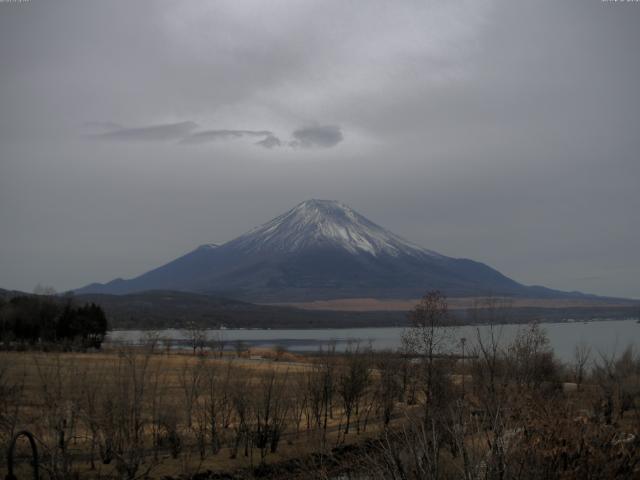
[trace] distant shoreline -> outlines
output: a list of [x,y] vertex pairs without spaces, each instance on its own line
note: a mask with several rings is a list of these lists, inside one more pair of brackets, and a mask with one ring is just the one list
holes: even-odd
[[[348,326],[326,327],[298,327],[294,326],[288,327],[224,327],[220,328],[214,327],[209,328],[207,327],[203,328],[204,331],[218,331],[222,332],[229,331],[276,331],[299,330],[340,330],[373,329],[406,328],[411,327],[408,321],[406,324],[396,325]],[[624,321],[640,323],[640,316],[634,317],[606,318],[597,317],[586,319],[545,319],[533,321],[542,324],[560,324],[583,323],[608,322]],[[142,332],[165,331],[184,331],[186,328],[178,327],[167,327],[165,328],[113,328],[108,331],[109,334],[121,332],[141,331]],[[473,323],[461,323],[457,322],[450,325],[453,327],[462,327],[485,326],[491,325],[487,322]],[[497,322],[493,325],[506,326],[515,326],[527,324],[529,322],[519,322],[508,321],[504,322]]]
[[[400,328],[411,326],[405,311],[377,311],[357,312],[322,310],[309,311],[315,314],[314,318],[286,323],[281,322],[273,326],[249,323],[239,326],[231,324],[224,324],[221,328],[215,325],[202,324],[205,330],[247,330],[330,330]],[[597,312],[589,310],[583,311],[551,309],[541,312],[537,309],[516,308],[510,311],[507,318],[503,320],[498,319],[495,323],[501,325],[520,325],[532,322],[547,324],[582,323],[616,321],[640,321],[640,314],[636,308],[622,308]],[[179,325],[149,326],[116,326],[109,331],[134,331],[183,330],[184,326]],[[456,316],[456,309],[451,309],[453,316],[453,326],[462,327],[481,325],[488,325],[490,321],[472,321],[463,318],[459,315],[461,309]],[[366,314],[366,323],[358,316],[349,321],[350,314]],[[323,318],[322,313],[328,314]],[[392,318],[398,319],[392,322]],[[376,314],[380,314],[379,319]]]
[[[127,330],[153,330],[173,328],[180,329],[193,322],[205,328],[278,329],[288,329],[401,327],[409,324],[407,313],[417,304],[417,299],[394,299],[352,298],[324,300],[302,303],[255,304],[224,297],[173,291],[150,291],[124,295],[86,294],[71,297],[77,304],[94,303],[103,307],[112,329]],[[490,317],[502,322],[518,324],[536,321],[544,323],[604,319],[616,320],[640,317],[640,301],[610,298],[569,298],[557,299],[510,297],[448,297],[447,301],[450,312],[458,325],[486,323]],[[0,296],[7,298],[21,294],[21,292],[0,291]]]
[[[507,297],[447,297],[448,308],[452,310],[473,308],[478,303],[481,307],[483,303],[492,301],[510,308],[564,308],[609,307],[636,307],[640,313],[640,300],[601,297],[595,298],[568,298],[558,299]],[[305,310],[342,311],[409,311],[418,303],[419,299],[389,299],[367,298],[345,298],[343,299],[317,300],[306,302],[288,302],[260,303],[267,306],[286,306]]]

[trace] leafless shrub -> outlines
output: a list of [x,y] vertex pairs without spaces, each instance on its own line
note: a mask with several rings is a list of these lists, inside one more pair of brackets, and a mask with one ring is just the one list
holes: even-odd
[[77,384],[78,375],[75,369],[62,365],[61,354],[50,354],[45,358],[38,356],[33,356],[38,376],[39,395],[42,400],[40,407],[43,414],[40,424],[41,430],[39,434],[44,450],[46,460],[43,465],[51,477],[57,479],[69,478],[71,476],[73,456],[70,449],[77,433],[79,404]]
[[238,370],[233,381],[230,385],[231,397],[231,402],[233,406],[235,417],[232,426],[235,433],[233,443],[231,447],[231,458],[236,458],[240,447],[244,446],[244,456],[248,457],[250,452],[251,442],[251,437],[252,411],[250,404],[250,398],[247,392],[249,385],[248,379],[240,373],[245,373]]
[[[210,448],[212,454],[217,454],[220,448],[220,434],[224,407],[223,403],[225,394],[224,389],[225,387],[223,373],[217,364],[210,362],[206,362],[203,381],[203,399],[200,405],[200,410],[199,421],[204,428],[204,434],[208,435]],[[204,448],[204,438],[202,447]],[[201,456],[205,453],[201,451]]]
[[543,328],[536,323],[532,323],[524,329],[520,329],[513,342],[507,349],[508,363],[513,380],[517,385],[529,388],[539,388],[543,382],[557,381],[558,367],[553,358],[553,352],[550,347],[548,338]]
[[183,332],[192,351],[194,355],[198,352],[203,353],[205,347],[207,342],[206,329],[204,326],[197,322],[193,321],[188,321],[183,331]]
[[287,386],[287,374],[280,376],[273,370],[262,375],[253,407],[255,422],[255,427],[253,436],[255,445],[260,451],[261,460],[264,461],[268,450],[272,453],[276,453],[282,434],[285,430],[289,406],[285,393]]
[[130,480],[145,476],[157,465],[157,461],[145,461],[147,444],[145,436],[145,426],[148,422],[145,411],[151,393],[148,389],[149,355],[142,355],[129,351],[121,351],[118,356],[107,389],[107,393],[101,405],[102,412],[100,416],[102,421],[101,429],[102,433],[101,451],[104,463],[109,463],[114,459],[116,468],[122,478]]
[[219,330],[212,333],[210,338],[207,341],[210,346],[211,350],[216,353],[218,357],[222,358],[224,350],[226,343],[223,330]]
[[154,330],[144,332],[142,337],[141,342],[142,347],[147,350],[152,354],[156,352],[160,345],[161,341],[161,336],[159,332]]
[[406,350],[420,357],[424,377],[422,383],[423,388],[425,409],[428,410],[433,400],[433,396],[437,389],[436,380],[441,377],[439,358],[447,353],[452,341],[452,323],[448,313],[446,298],[439,291],[431,291],[424,296],[410,313],[409,318],[412,326],[404,332],[402,340]]
[[[20,376],[16,370],[11,371],[8,365],[0,365],[0,448],[3,452],[7,450],[9,442],[13,437],[16,432],[17,427],[21,419],[20,405],[24,390],[24,384],[25,378],[24,371]],[[10,377],[15,375],[15,380]]]
[[182,404],[185,415],[185,423],[187,428],[191,429],[193,422],[193,413],[197,403],[205,373],[205,360],[199,357],[196,362],[192,364],[191,359],[185,359],[179,373],[179,383],[182,393]]
[[[345,418],[344,435],[348,435],[354,410],[357,416],[361,406],[362,399],[370,382],[370,375],[368,357],[365,353],[360,350],[359,343],[353,346],[349,346],[346,351],[344,356],[345,364],[340,369],[337,380],[337,391],[341,399]],[[359,431],[360,422],[356,421],[356,426]]]
[[383,426],[387,428],[392,418],[397,402],[403,399],[402,388],[401,365],[404,361],[398,358],[389,352],[383,352],[377,355],[375,365],[378,372],[374,395],[376,403],[376,410],[381,413]]
[[575,346],[574,353],[574,357],[572,366],[574,382],[576,382],[579,391],[581,387],[587,372],[587,368],[591,355],[591,348],[586,343],[582,342]]

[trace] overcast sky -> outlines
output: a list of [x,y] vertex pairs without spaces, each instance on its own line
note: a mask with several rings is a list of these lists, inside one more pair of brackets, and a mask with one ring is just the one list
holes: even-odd
[[640,299],[640,3],[577,1],[294,1],[31,1],[24,3],[0,3],[0,287],[30,291],[39,283],[63,290],[94,282],[138,275],[204,243],[223,243],[309,198],[338,199],[381,225],[414,242],[447,255],[483,261],[522,283]]

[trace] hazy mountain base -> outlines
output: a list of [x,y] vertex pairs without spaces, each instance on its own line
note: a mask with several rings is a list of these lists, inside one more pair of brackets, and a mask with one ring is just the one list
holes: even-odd
[[[640,310],[640,300],[635,300],[603,297],[561,298],[552,299],[548,298],[518,297],[476,296],[466,297],[449,297],[447,301],[449,308],[458,310],[474,308],[479,305],[488,304],[500,305],[506,308],[530,308],[563,309],[579,307],[636,307]],[[309,302],[293,302],[271,303],[265,305],[285,306],[309,310],[363,311],[410,311],[419,302],[420,298],[397,299],[375,298],[341,298],[329,300],[317,300]]]
[[[104,308],[111,329],[150,329],[181,328],[192,321],[206,328],[265,328],[280,329],[381,327],[404,326],[408,324],[407,313],[415,303],[414,301],[390,302],[372,299],[367,303],[322,302],[309,304],[294,304],[298,307],[283,305],[259,305],[222,297],[175,291],[151,291],[126,295],[86,294],[73,296],[78,303],[94,303]],[[531,321],[552,322],[569,320],[614,319],[634,318],[640,315],[640,302],[610,299],[563,302],[559,300],[521,299],[512,301],[506,300],[501,304],[510,306],[501,312],[506,323],[522,323]],[[451,316],[460,324],[481,323],[483,318],[473,306],[474,298],[449,298]],[[0,297],[9,298],[27,293],[0,289]]]
[[[222,326],[229,328],[341,328],[404,326],[408,324],[407,310],[349,311],[323,310],[305,310],[283,306],[258,305],[217,297],[180,292],[147,292],[139,294],[119,295],[86,294],[77,297],[84,302],[94,302],[104,308],[113,329],[152,329],[181,327],[192,321],[210,328]],[[502,316],[506,322],[513,323],[539,321],[590,320],[595,318],[620,319],[637,316],[640,309],[640,304],[613,304],[593,302],[589,305],[512,307],[504,310]],[[478,316],[476,311],[466,306],[459,307],[453,306],[450,311],[456,322],[467,324],[481,322],[482,315]]]

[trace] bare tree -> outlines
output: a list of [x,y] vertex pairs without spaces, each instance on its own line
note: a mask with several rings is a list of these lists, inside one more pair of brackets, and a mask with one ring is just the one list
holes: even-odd
[[436,378],[440,376],[436,373],[438,357],[448,352],[452,338],[452,323],[448,313],[448,307],[445,296],[437,291],[431,291],[424,295],[408,316],[412,326],[403,333],[402,341],[408,351],[420,357],[424,372],[424,384],[425,408],[428,410],[433,399]]
[[574,352],[573,371],[574,379],[577,385],[577,389],[580,390],[586,374],[588,364],[590,360],[591,353],[591,349],[584,341],[575,346]]
[[308,401],[307,412],[307,430],[309,430],[312,422],[314,423],[316,428],[320,428],[322,424],[322,415],[324,404],[323,397],[324,391],[323,387],[324,383],[323,372],[319,366],[316,366],[305,374]]
[[[78,378],[77,372],[68,365],[64,365],[60,354],[53,354],[47,361],[38,356],[33,356],[38,376],[39,393],[42,400],[41,408],[44,413],[41,424],[43,430],[40,436],[44,441],[43,445],[45,449],[47,461],[43,464],[52,478],[66,478],[71,476],[72,463],[73,457],[70,451],[70,443],[76,439],[78,424],[78,398],[74,396],[78,393],[75,382]],[[74,395],[70,395],[72,391]]]
[[15,367],[10,369],[8,364],[2,364],[0,367],[0,448],[3,452],[7,450],[8,444],[16,432],[17,425],[21,420],[20,401],[24,394],[25,380],[25,375],[24,371],[20,374]]
[[617,377],[620,379],[618,408],[619,416],[622,419],[625,413],[630,410],[635,406],[637,398],[640,398],[640,356],[634,350],[633,345],[629,345],[615,363],[615,367],[617,372]]
[[323,450],[326,446],[326,436],[330,418],[333,418],[333,404],[336,387],[335,344],[331,344],[327,350],[320,350],[318,358],[311,369],[306,373],[308,402],[306,411],[307,419],[307,430],[309,430],[312,422],[321,434],[321,443]]
[[284,393],[287,386],[287,375],[286,373],[279,379],[276,372],[272,370],[262,375],[258,391],[253,405],[255,421],[256,421],[255,428],[254,439],[256,446],[260,449],[261,460],[264,461],[267,451],[276,452],[280,439],[285,427],[289,406]]
[[247,346],[244,341],[240,340],[236,340],[234,344],[234,348],[236,353],[236,357],[240,358],[244,355],[247,350]]
[[[292,395],[291,409],[293,418],[293,422],[295,426],[295,431],[296,439],[299,435],[300,427],[304,413],[308,412],[309,394],[309,390],[307,384],[308,378],[305,374],[300,373],[291,375],[292,381],[291,380],[293,390]],[[309,420],[307,423],[307,428],[309,428]]]
[[[508,378],[505,372],[505,352],[503,344],[503,329],[502,325],[505,321],[508,307],[499,299],[492,297],[487,297],[474,302],[472,316],[473,322],[484,324],[476,329],[476,345],[472,350],[472,357],[471,368],[474,392],[478,399],[480,408],[476,413],[475,418],[480,418],[485,430],[480,430],[479,438],[483,438],[486,444],[488,460],[486,464],[487,473],[499,478],[503,478],[505,455],[504,443],[503,439],[506,429],[506,407],[508,400]],[[454,435],[458,444],[462,443],[458,435]],[[490,434],[485,428],[489,427]]]
[[170,354],[173,347],[174,342],[173,338],[167,335],[168,336],[161,336],[160,340],[164,348],[166,354],[168,355]]
[[169,405],[167,392],[168,384],[166,370],[162,361],[157,360],[151,369],[148,377],[149,389],[149,400],[148,404],[150,427],[150,431],[152,438],[153,458],[156,463],[159,459],[159,450],[164,439],[163,434],[167,432],[166,423],[167,411],[174,410],[173,406]]
[[184,331],[183,331],[189,345],[192,349],[194,356],[198,351],[203,352],[207,339],[206,332],[206,328],[202,325],[194,321],[189,321],[186,325]]
[[333,417],[333,401],[335,389],[335,366],[334,362],[335,344],[331,344],[323,354],[319,378],[320,382],[321,399],[322,413],[323,417],[322,424],[322,445],[325,449],[328,424],[328,420]]
[[216,352],[218,357],[222,358],[224,350],[226,343],[224,335],[223,330],[219,330],[212,333],[210,340],[209,338],[209,343],[213,351]]
[[203,358],[198,358],[195,364],[187,358],[182,365],[179,376],[179,382],[182,392],[183,407],[185,414],[185,423],[187,428],[191,429],[193,425],[193,412],[199,397],[205,372],[205,362]]
[[555,375],[557,371],[549,341],[545,330],[536,323],[532,323],[520,330],[507,350],[509,369],[516,384],[521,387],[534,388],[539,387],[543,381],[556,381]]
[[149,351],[149,353],[155,353],[158,348],[160,344],[161,338],[160,332],[153,330],[149,330],[144,333],[141,339],[141,343],[143,347]]
[[203,382],[204,399],[201,406],[204,414],[202,422],[204,423],[209,439],[209,443],[212,454],[217,454],[221,446],[221,435],[222,431],[227,425],[226,420],[229,403],[229,381],[231,377],[231,362],[227,363],[225,372],[218,363],[209,361],[206,365]]
[[231,385],[231,400],[234,408],[235,420],[232,425],[235,432],[235,438],[231,450],[231,458],[236,458],[240,446],[244,445],[244,456],[248,458],[251,445],[251,434],[252,412],[250,404],[251,397],[248,393],[249,383],[242,370],[238,370]]
[[640,358],[635,355],[633,347],[629,345],[619,357],[614,353],[608,355],[600,351],[600,358],[594,363],[593,376],[600,388],[600,393],[602,397],[596,407],[596,411],[603,415],[606,424],[611,424],[616,420],[622,419],[626,411],[633,409],[638,409],[637,401],[640,397]]
[[441,442],[438,429],[433,430],[423,422],[413,422],[397,431],[385,430],[379,440],[373,443],[373,454],[367,455],[366,469],[368,478],[379,480],[393,479],[402,480],[440,479],[445,478],[442,474],[442,455],[439,446]]
[[[351,417],[354,411],[358,412],[361,400],[365,392],[370,380],[369,365],[366,356],[360,351],[358,343],[353,347],[349,346],[345,354],[346,365],[341,368],[338,376],[337,385],[337,390],[342,400],[346,420],[344,433],[346,436],[349,432]],[[357,425],[359,429],[359,421]]]
[[287,349],[285,345],[279,345],[281,344],[274,346],[275,360],[276,361],[281,361],[284,357],[287,352]]
[[108,463],[115,459],[116,469],[122,478],[126,480],[133,480],[147,475],[159,463],[154,459],[145,459],[146,455],[145,426],[148,422],[145,411],[150,393],[148,386],[150,355],[147,353],[143,355],[130,351],[122,350],[119,354],[112,373],[109,377],[110,383],[105,386],[108,390],[102,402],[100,415],[101,423],[102,441],[100,446],[103,462]]
[[86,367],[79,373],[79,379],[81,402],[78,414],[90,436],[90,449],[89,454],[91,470],[96,470],[95,459],[100,433],[99,410],[99,404],[100,400],[104,394],[104,383],[98,380],[106,374],[106,369],[100,368],[99,369]]
[[399,366],[401,362],[388,352],[385,352],[378,355],[376,365],[379,374],[377,380],[375,395],[378,408],[381,411],[384,428],[388,427],[395,409],[396,402],[401,395],[402,386],[400,377],[397,373],[400,371]]

